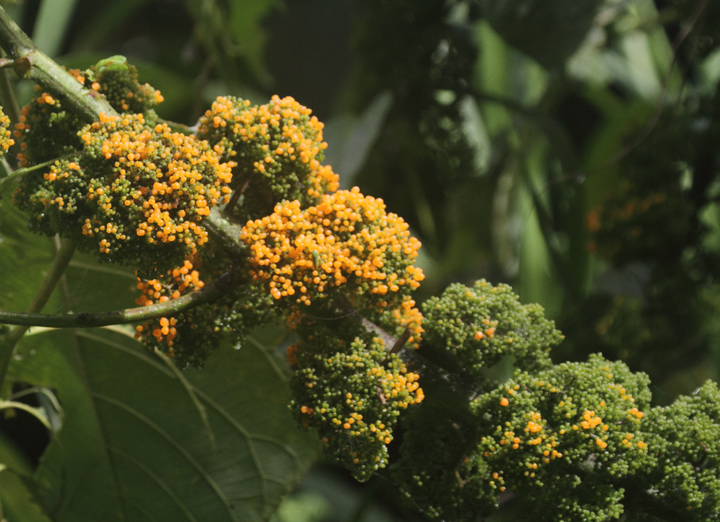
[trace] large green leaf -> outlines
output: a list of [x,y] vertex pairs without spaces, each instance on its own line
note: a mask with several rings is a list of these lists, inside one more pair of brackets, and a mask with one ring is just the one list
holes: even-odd
[[546,0],[482,0],[484,14],[494,29],[510,44],[532,57],[545,67],[553,68],[562,66],[567,58],[580,46],[591,26],[598,9],[603,0],[557,0],[550,2]]
[[314,459],[317,447],[311,436],[296,429],[287,410],[288,394],[285,378],[266,349],[256,341],[239,350],[226,348],[214,353],[203,370],[177,371],[172,364],[147,352],[139,343],[121,334],[100,330],[78,332],[54,331],[25,337],[10,371],[10,378],[55,388],[65,411],[63,428],[48,448],[35,475],[40,499],[55,521],[167,520],[210,521],[266,520],[282,498],[296,484]]
[[[10,205],[10,196],[0,194],[0,310],[17,311],[24,311],[30,303],[39,286],[45,271],[50,266],[55,250],[51,239],[30,233],[27,229],[27,217]],[[56,310],[59,302],[54,298],[47,306],[45,310]]]

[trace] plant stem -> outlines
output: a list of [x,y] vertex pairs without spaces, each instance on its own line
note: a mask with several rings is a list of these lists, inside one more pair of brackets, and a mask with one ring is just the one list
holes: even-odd
[[[68,265],[75,251],[76,243],[71,240],[66,240],[62,244],[55,257],[49,271],[44,280],[40,288],[27,309],[27,313],[34,314],[41,311],[49,299],[57,283],[60,279]],[[22,325],[13,327],[4,337],[0,337],[0,391],[3,387],[3,384],[15,347],[27,330],[30,325]]]
[[0,323],[20,325],[25,329],[29,326],[51,327],[56,328],[96,327],[137,322],[170,315],[193,308],[213,300],[227,292],[228,286],[237,284],[238,275],[234,272],[227,272],[201,290],[184,296],[148,306],[106,312],[88,313],[63,314],[17,313],[0,311]]
[[22,78],[32,80],[62,101],[67,103],[81,118],[89,122],[97,120],[101,112],[111,115],[117,114],[103,96],[90,89],[86,88],[69,73],[46,55],[35,48],[34,44],[9,16],[4,9],[0,6],[0,45],[14,61],[13,67],[16,73]]

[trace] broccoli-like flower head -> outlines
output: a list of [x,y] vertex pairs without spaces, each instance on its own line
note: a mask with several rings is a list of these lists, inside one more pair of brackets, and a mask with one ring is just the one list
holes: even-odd
[[[19,140],[22,151],[18,156],[21,166],[27,166],[43,163],[82,149],[83,144],[77,135],[86,123],[65,108],[62,102],[44,91],[37,95],[22,110],[20,122],[16,124],[14,134]],[[152,108],[163,101],[162,94],[147,84],[141,85],[137,79],[137,71],[134,66],[126,63],[123,58],[122,66],[111,67],[101,65],[108,60],[103,60],[88,71],[72,70],[68,71],[83,85],[104,96],[115,110],[123,114],[149,113],[145,116],[152,116]],[[36,91],[41,92],[40,86],[35,86]]]
[[276,204],[284,200],[300,201],[302,208],[318,203],[323,193],[336,191],[339,185],[338,177],[329,166],[321,166],[327,144],[322,141],[323,124],[315,116],[311,116],[311,110],[299,104],[291,97],[281,98],[275,95],[267,105],[254,106],[247,100],[231,97],[218,97],[200,121],[198,132],[198,137],[220,147],[225,161],[233,161],[237,163],[233,171],[237,186],[245,192],[241,213],[243,219],[256,219],[270,214]]
[[112,262],[133,266],[143,275],[157,274],[179,265],[207,241],[207,232],[200,223],[215,204],[228,200],[231,164],[222,163],[207,142],[172,131],[165,124],[147,125],[142,114],[117,117],[102,114],[100,120],[83,128],[79,134],[84,149],[72,158],[56,161],[48,173],[28,173],[15,194],[15,203],[31,214],[30,226],[38,231],[78,239],[81,248],[97,252],[101,261]]
[[348,468],[358,480],[367,481],[377,469],[386,467],[388,460],[387,446],[393,439],[393,429],[402,410],[423,401],[424,395],[418,383],[419,376],[408,369],[398,355],[390,352],[384,341],[367,330],[354,318],[344,318],[333,322],[332,330],[306,318],[297,329],[301,341],[289,348],[288,357],[294,371],[291,383],[293,397],[291,408],[298,422],[306,428],[316,428],[325,446],[325,452],[332,459]]
[[484,280],[480,280],[470,287],[459,284],[450,285],[441,296],[429,299],[423,304],[425,339],[436,349],[443,350],[455,357],[465,371],[474,376],[479,383],[483,380],[483,371],[498,362],[503,355],[514,355],[518,367],[530,369],[550,366],[548,351],[562,341],[563,336],[554,326],[553,322],[546,319],[542,307],[536,304],[521,305],[518,297],[507,284],[494,286]]
[[394,308],[413,290],[418,287],[424,276],[421,269],[413,266],[421,243],[409,234],[408,225],[395,214],[385,212],[383,200],[363,196],[356,187],[349,191],[340,191],[324,195],[318,205],[303,210],[299,201],[286,202],[275,206],[275,212],[264,218],[248,222],[242,230],[241,239],[250,246],[251,275],[265,286],[270,294],[280,303],[293,307],[332,297],[341,297],[355,302],[358,309],[364,308],[363,300],[376,304],[384,302]]

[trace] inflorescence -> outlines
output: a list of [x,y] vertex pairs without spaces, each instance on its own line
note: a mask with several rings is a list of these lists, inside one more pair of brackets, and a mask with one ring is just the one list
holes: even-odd
[[[322,123],[294,99],[274,97],[266,106],[231,97],[218,98],[199,123],[198,137],[176,133],[155,119],[152,107],[163,100],[159,92],[137,82],[137,72],[121,57],[113,57],[84,72],[71,71],[77,80],[108,100],[121,116],[101,114],[99,120],[85,126],[45,91],[27,105],[14,133],[21,143],[20,163],[31,166],[55,159],[49,168],[24,174],[13,200],[31,215],[30,227],[39,232],[73,238],[104,261],[133,266],[138,273],[139,306],[163,302],[197,291],[233,266],[237,281],[218,301],[137,325],[137,337],[174,360],[179,367],[200,366],[225,332],[233,332],[238,343],[255,326],[283,319],[298,337],[286,353],[293,372],[291,411],[303,427],[317,430],[329,457],[347,467],[361,481],[388,465],[388,451],[404,409],[423,403],[405,416],[401,458],[392,471],[401,490],[430,518],[466,520],[489,515],[510,491],[534,508],[535,519],[602,521],[620,516],[634,497],[683,514],[698,522],[719,517],[720,487],[717,434],[720,425],[720,391],[711,383],[667,408],[651,408],[647,377],[595,354],[588,362],[553,365],[547,353],[564,338],[538,305],[521,305],[509,286],[478,281],[471,287],[452,284],[444,294],[423,304],[424,318],[410,295],[425,277],[415,263],[420,245],[401,218],[386,211],[382,200],[360,194],[359,188],[338,192],[338,176],[323,161]],[[203,223],[214,205],[237,202],[225,214],[247,220],[237,241],[246,249],[225,250],[212,244]],[[596,233],[610,216],[624,222],[634,218],[637,205],[649,217],[660,202],[659,197],[590,217]],[[510,381],[492,380],[503,357],[518,368]],[[0,153],[11,147],[8,118],[0,112]],[[405,343],[422,350],[402,352]]]
[[[63,103],[46,92],[42,92],[23,108],[19,123],[15,125],[14,136],[20,140],[21,152],[18,156],[21,166],[30,166],[46,162],[79,150],[83,147],[78,134],[86,123],[64,107]],[[107,63],[109,59],[101,61],[88,71],[82,71],[74,69],[69,71],[80,83],[95,92],[104,95],[112,107],[120,113],[145,113],[149,119],[155,118],[151,109],[163,101],[162,94],[147,84],[142,85],[137,81],[137,68],[122,61],[114,60],[114,67]],[[41,92],[40,87],[36,86],[36,91]]]
[[48,234],[56,233],[78,239],[81,247],[98,252],[101,260],[133,266],[142,272],[164,271],[179,264],[208,240],[207,232],[200,223],[214,205],[228,199],[231,165],[221,162],[208,143],[180,133],[173,133],[166,124],[147,125],[142,114],[118,116],[101,115],[101,119],[82,129],[79,135],[84,149],[71,158],[56,161],[40,179],[21,185],[15,195],[15,202],[35,216],[30,227]]
[[413,265],[421,243],[409,235],[407,223],[393,213],[387,214],[383,201],[361,194],[356,186],[350,191],[340,191],[324,196],[318,205],[303,210],[298,200],[276,205],[275,212],[264,218],[248,222],[242,232],[241,239],[249,245],[251,252],[252,276],[267,287],[268,291],[276,300],[294,305],[309,305],[315,300],[341,296],[354,300],[365,298],[380,301],[394,301],[418,287],[424,276],[421,269]]
[[11,137],[10,124],[10,120],[8,116],[3,112],[0,106],[0,157],[1,159],[8,150],[15,142]]
[[197,137],[207,140],[222,151],[224,160],[236,162],[234,172],[237,190],[244,191],[245,198],[240,213],[244,219],[256,219],[270,214],[276,204],[283,200],[298,201],[303,208],[318,202],[323,193],[336,191],[339,185],[338,177],[329,166],[321,166],[327,144],[322,141],[323,124],[315,116],[311,116],[312,111],[296,102],[293,98],[274,96],[268,104],[254,106],[247,100],[231,97],[218,97],[200,121]]
[[330,458],[347,467],[358,480],[365,481],[378,469],[386,467],[388,460],[387,446],[393,441],[393,430],[401,411],[414,404],[419,404],[425,398],[418,382],[419,375],[411,371],[397,354],[392,353],[382,339],[374,336],[355,317],[345,317],[332,322],[332,328],[307,318],[297,328],[301,340],[288,349],[288,358],[294,370],[291,385],[293,396],[291,406],[296,418],[304,427],[316,429],[325,445],[326,453]]
[[430,344],[453,355],[465,370],[480,381],[484,370],[498,362],[503,355],[512,355],[516,360],[516,365],[521,368],[539,368],[550,366],[549,351],[564,339],[552,321],[545,319],[542,307],[536,304],[520,305],[518,297],[507,284],[494,286],[482,279],[469,288],[460,284],[449,285],[441,297],[430,298],[423,306],[425,318],[425,337]]

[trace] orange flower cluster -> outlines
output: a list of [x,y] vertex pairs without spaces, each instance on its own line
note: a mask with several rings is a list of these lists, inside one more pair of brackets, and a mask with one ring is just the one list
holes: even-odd
[[[116,116],[101,115],[100,120],[84,128],[80,135],[84,152],[71,161],[57,161],[43,177],[45,184],[30,197],[45,206],[76,216],[67,226],[78,221],[83,223],[81,231],[85,246],[91,246],[93,238],[102,256],[117,262],[146,266],[151,272],[153,260],[163,270],[197,251],[208,239],[208,233],[199,223],[217,203],[227,202],[232,164],[221,163],[218,156],[207,143],[190,136],[172,132],[166,124],[147,126],[143,114]],[[149,247],[160,255],[148,263],[137,257],[142,247]],[[63,231],[64,235],[74,235],[72,230]]]
[[[15,126],[14,136],[20,139],[22,152],[18,156],[21,167],[44,162],[78,150],[82,147],[77,135],[85,124],[51,95],[42,91],[39,96],[23,107],[19,122]],[[77,81],[93,90],[96,97],[98,92],[104,96],[114,109],[121,113],[144,113],[163,101],[161,93],[146,83],[142,85],[137,80],[137,70],[133,65],[125,64],[122,68],[114,69],[103,68],[96,76],[92,71],[83,71],[72,69],[68,71]],[[40,87],[36,86],[35,91],[41,91]]]
[[[141,306],[149,306],[156,303],[166,302],[171,298],[176,299],[188,293],[202,289],[205,284],[200,278],[199,272],[195,269],[192,261],[187,258],[182,266],[168,271],[169,282],[153,279],[145,281],[139,278],[137,288],[143,292],[135,303]],[[178,332],[176,328],[178,321],[175,317],[161,317],[152,324],[146,322],[136,327],[135,339],[145,339],[147,344],[149,335],[153,336],[155,346],[164,343],[167,347],[166,354],[169,358],[175,356],[173,345]]]
[[344,284],[350,295],[388,296],[382,300],[391,299],[393,294],[402,295],[418,287],[424,276],[422,270],[413,265],[421,243],[409,234],[407,223],[393,213],[387,214],[382,200],[363,196],[356,187],[350,190],[323,196],[319,205],[302,210],[299,201],[287,202],[277,205],[273,214],[262,219],[247,222],[240,236],[251,248],[252,277],[268,285],[269,293],[277,300],[288,298],[299,304],[310,305],[313,299],[326,297]]
[[407,342],[415,348],[419,348],[420,341],[422,340],[422,334],[425,330],[422,326],[423,317],[421,312],[415,306],[415,301],[408,296],[406,296],[400,306],[392,311],[394,323],[398,325],[400,329],[409,328],[411,335]]
[[10,118],[0,109],[0,158],[6,153],[10,146],[14,145],[14,141],[11,137],[11,133],[9,129],[10,125]]
[[251,218],[269,214],[275,204],[283,200],[300,200],[303,204],[316,202],[322,194],[338,190],[338,177],[329,166],[322,166],[323,151],[328,145],[322,141],[323,124],[306,108],[290,97],[280,99],[276,94],[267,105],[251,106],[249,101],[231,97],[218,97],[200,121],[198,136],[221,148],[225,159],[237,161],[236,173],[239,181],[249,183],[247,197],[243,207]]
[[[47,161],[78,150],[81,146],[76,133],[84,124],[68,113],[61,103],[46,92],[42,92],[22,108],[19,122],[15,124],[14,137],[19,139],[21,151],[17,156],[20,166],[25,167]],[[74,69],[69,71],[82,85],[86,81],[80,70]],[[33,88],[37,92],[42,91],[38,85]]]

